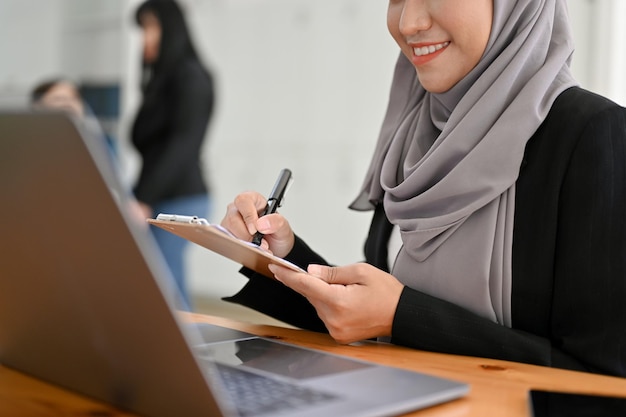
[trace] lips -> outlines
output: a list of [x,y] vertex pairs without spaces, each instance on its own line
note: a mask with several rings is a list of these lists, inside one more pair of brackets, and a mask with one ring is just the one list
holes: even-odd
[[451,43],[447,41],[447,42],[440,43],[417,47],[413,47],[413,52],[416,57],[420,57],[432,54],[446,47]]

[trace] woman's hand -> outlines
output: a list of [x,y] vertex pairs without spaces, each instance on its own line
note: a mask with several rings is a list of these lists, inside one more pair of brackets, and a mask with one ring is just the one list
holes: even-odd
[[306,297],[314,307],[334,339],[338,342],[344,344],[375,337],[391,336],[392,325],[398,302],[404,286],[393,276],[368,264],[361,263],[340,267],[331,267],[319,265],[309,265],[308,274],[295,272],[279,266],[270,265],[270,269],[279,281]]
[[136,211],[141,218],[142,216],[144,221],[146,218],[150,218],[154,215],[153,210],[151,206],[145,203],[140,201],[136,201],[133,205],[132,209],[135,213]]
[[234,201],[228,205],[227,212],[220,225],[227,229],[237,237],[242,240],[251,241],[253,236],[257,231],[263,233],[264,237],[261,246],[266,249],[270,250],[273,254],[281,258],[287,255],[293,247],[295,239],[294,234],[287,220],[279,213],[270,214],[265,216],[259,217],[259,213],[263,211],[267,203],[264,197],[260,194],[256,192],[246,192],[237,195]]

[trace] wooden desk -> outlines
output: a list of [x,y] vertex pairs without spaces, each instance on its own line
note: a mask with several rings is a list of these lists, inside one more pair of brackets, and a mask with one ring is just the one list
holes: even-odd
[[[189,314],[190,320],[211,323],[318,349],[379,363],[462,381],[471,384],[470,393],[462,399],[409,414],[410,416],[429,417],[458,417],[465,416],[488,417],[492,416],[523,417],[530,416],[527,400],[527,393],[530,388],[551,389],[573,392],[626,396],[626,379],[547,368],[510,362],[423,352],[396,346],[367,343],[351,346],[337,345],[329,336],[300,330],[263,325],[255,325],[218,317]],[[110,417],[131,417],[132,415],[0,366],[0,416],[23,417],[73,416]]]

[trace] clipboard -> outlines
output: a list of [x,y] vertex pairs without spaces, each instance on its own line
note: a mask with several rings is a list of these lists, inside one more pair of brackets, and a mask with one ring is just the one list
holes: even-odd
[[188,240],[268,277],[273,278],[273,274],[268,268],[269,263],[285,267],[297,272],[306,272],[305,270],[290,262],[274,255],[262,248],[252,243],[239,239],[226,229],[217,224],[211,224],[205,219],[194,216],[190,216],[160,213],[156,219],[147,218],[147,223],[159,227],[178,236]]

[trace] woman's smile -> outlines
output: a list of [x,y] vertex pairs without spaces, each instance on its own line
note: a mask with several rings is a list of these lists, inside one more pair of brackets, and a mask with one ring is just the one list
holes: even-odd
[[422,87],[431,93],[442,93],[449,90],[468,74],[478,63],[485,52],[491,31],[493,16],[493,0],[434,0],[430,1],[418,0],[395,0],[389,2],[387,21],[389,31],[405,55],[412,63],[415,68]]
[[412,61],[415,66],[423,65],[424,64],[439,56],[449,46],[450,42],[446,41],[447,42],[426,44],[423,43],[412,45],[413,53]]

